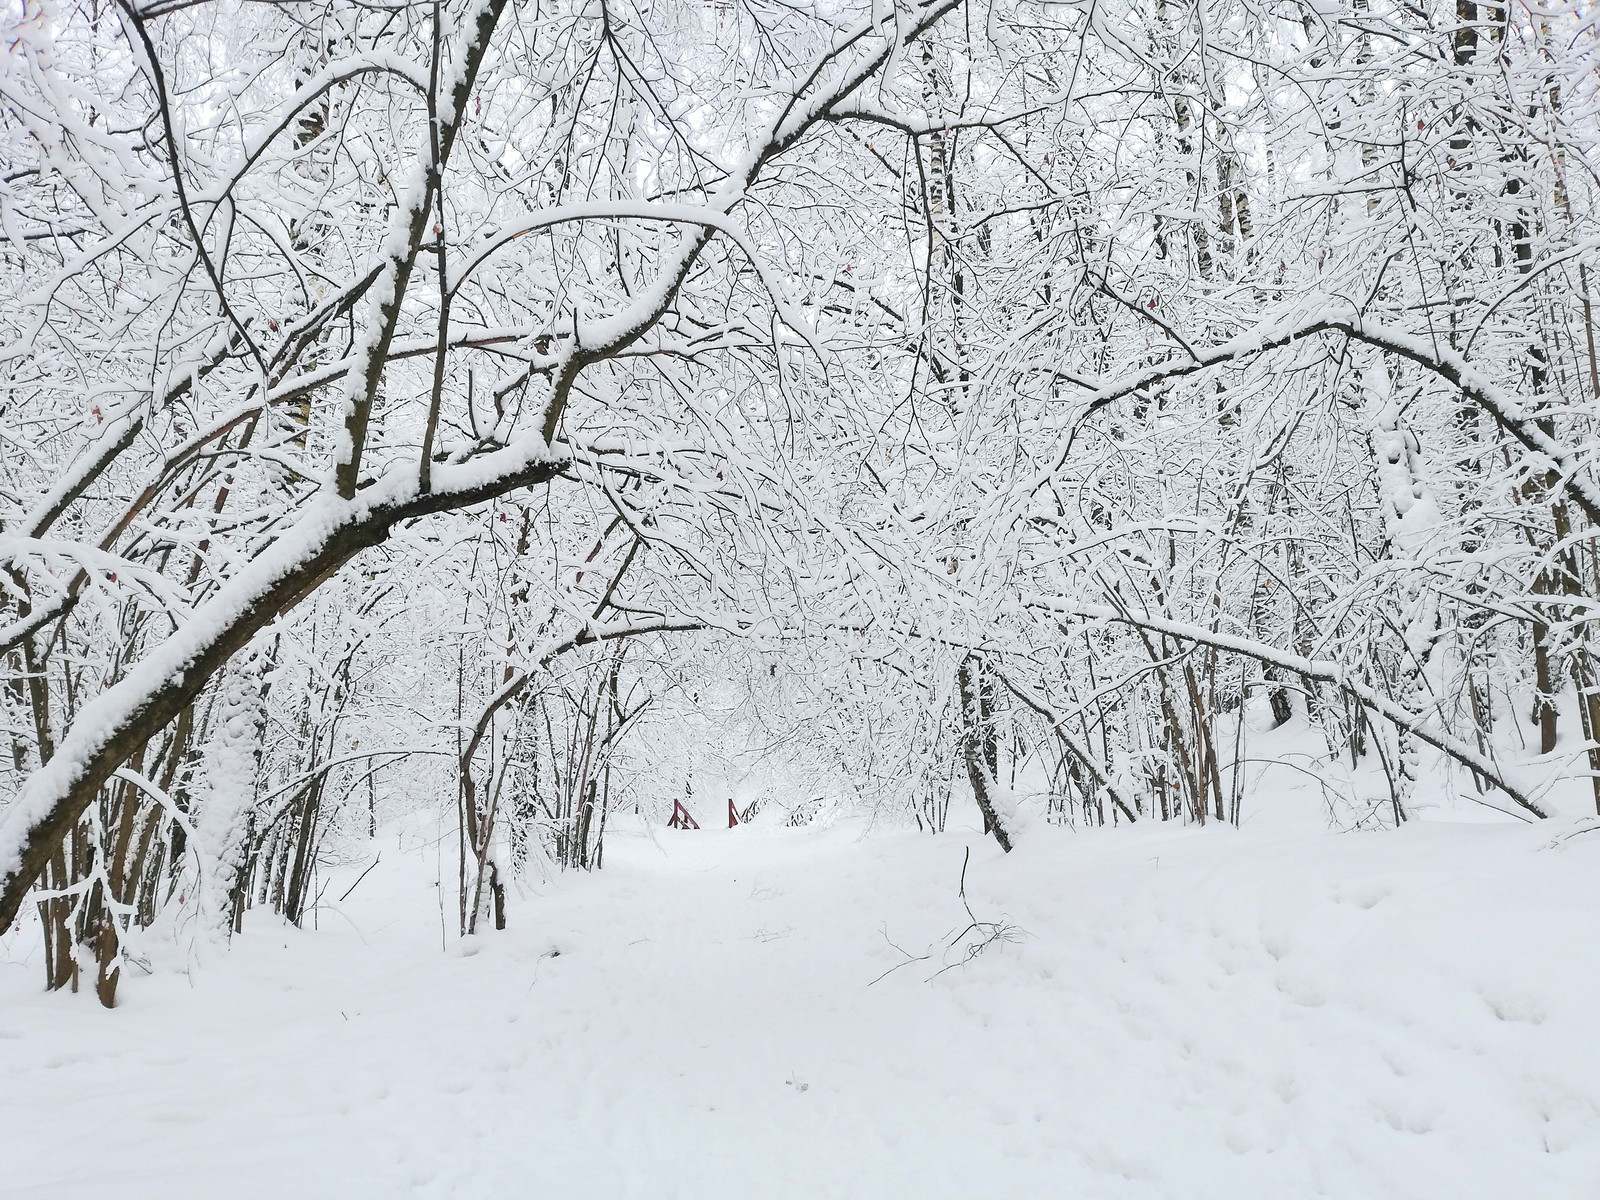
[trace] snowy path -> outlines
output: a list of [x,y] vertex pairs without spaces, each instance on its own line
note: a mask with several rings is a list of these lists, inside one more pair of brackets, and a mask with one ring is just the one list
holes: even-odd
[[[37,964],[0,964],[0,1194],[10,1198],[696,1197],[1363,1198],[1576,1200],[1600,1195],[1600,921],[1600,832],[1545,849],[1559,829],[1438,827],[1347,837],[1159,829],[1079,836],[1042,831],[1009,860],[974,838],[967,894],[978,918],[1013,924],[1028,935],[936,977],[939,943],[968,922],[956,894],[964,840],[752,829],[613,840],[604,873],[565,881],[517,905],[513,930],[442,956],[432,863],[383,841],[384,863],[314,935],[256,923],[231,954],[196,973],[133,980],[126,1007],[105,1015],[84,999],[37,994]],[[902,959],[886,939],[932,957],[871,981]]]

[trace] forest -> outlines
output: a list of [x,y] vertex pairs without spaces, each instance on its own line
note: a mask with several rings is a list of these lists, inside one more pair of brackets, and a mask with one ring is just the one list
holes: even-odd
[[[264,944],[339,973],[338,939],[392,920],[420,928],[419,972],[558,952],[542,925],[585,903],[622,948],[676,901],[624,902],[650,849],[730,880],[768,855],[817,854],[843,873],[790,917],[859,924],[904,1011],[1041,949],[1087,912],[1204,919],[1212,872],[1268,871],[1252,923],[1313,876],[1337,892],[1352,845],[1403,883],[1412,864],[1461,879],[1405,936],[1452,944],[1482,902],[1487,941],[1459,951],[1537,989],[1541,1054],[1600,1067],[1600,1041],[1547,998],[1600,984],[1589,833],[1600,829],[1600,9],[1567,0],[0,0],[0,691],[10,752],[0,756],[0,994],[40,1053],[136,1020],[179,1042],[189,993],[235,1006]],[[1507,1196],[1474,1133],[1461,1180],[1436,1192],[1449,1155],[1411,1176],[1239,1175],[1276,1195]],[[1574,1149],[1525,1195],[1581,1197],[1600,1185],[1600,1089],[1549,1084]],[[859,874],[882,870],[950,906],[959,930],[902,949]],[[558,1171],[543,1178],[569,1195],[780,1195],[690,1174],[582,1187]],[[813,1177],[796,1195],[947,1195],[863,1150],[854,1184]],[[1057,1192],[1001,1173],[954,1195],[1216,1196],[1204,1179]],[[22,1065],[0,1148],[35,1124],[70,1142],[68,1109],[41,1101]],[[509,1195],[435,1177],[333,1195]],[[1194,854],[1194,890],[1129,873]],[[1515,877],[1514,916],[1473,890]],[[106,1164],[107,1195],[145,1195]],[[1378,980],[1383,954],[1339,971]]]

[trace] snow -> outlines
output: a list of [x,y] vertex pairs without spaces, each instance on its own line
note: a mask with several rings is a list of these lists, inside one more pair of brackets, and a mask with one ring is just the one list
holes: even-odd
[[[563,877],[517,900],[508,929],[441,950],[440,868],[448,911],[454,841],[392,826],[328,883],[318,931],[286,929],[255,912],[233,948],[188,977],[166,962],[124,982],[124,1005],[108,1014],[86,998],[39,992],[37,962],[0,965],[0,1148],[8,1197],[594,1197],[1153,1197],[1574,1198],[1600,1195],[1600,1033],[1591,1008],[1600,973],[1600,929],[1592,918],[1600,834],[1592,824],[1409,825],[1398,831],[1335,835],[1264,818],[1242,830],[1146,826],[1079,833],[1038,825],[1010,857],[970,830],[937,838],[843,822],[827,829],[654,830],[624,823],[609,840],[604,871]],[[343,902],[332,903],[380,853],[380,863]],[[27,955],[19,934],[0,957]]]
[[[1364,707],[1385,717],[1490,780],[1526,810],[1541,817],[1548,815],[1491,756],[1428,721],[1426,714],[1410,712],[1387,695],[1357,678],[1354,671],[1338,661],[1311,659],[1280,652],[1263,643],[1148,614],[1136,614],[1108,606],[1079,603],[1068,597],[1024,596],[1022,603],[1042,610],[1107,622],[1136,620],[1139,627],[1200,645],[1212,645],[1303,676],[1328,681],[1359,700]],[[1517,816],[1513,809],[1500,811]]]
[[[55,756],[31,775],[0,818],[0,879],[18,869],[29,834],[66,796],[99,754],[170,684],[180,679],[196,660],[248,614],[276,584],[312,562],[343,529],[380,518],[385,507],[392,511],[417,496],[415,472],[394,470],[349,502],[325,491],[304,506],[297,522],[236,574],[120,680],[85,703],[59,743]],[[434,471],[432,493],[445,496],[469,493],[553,459],[549,446],[536,434],[523,434],[513,443],[460,464],[444,465]]]

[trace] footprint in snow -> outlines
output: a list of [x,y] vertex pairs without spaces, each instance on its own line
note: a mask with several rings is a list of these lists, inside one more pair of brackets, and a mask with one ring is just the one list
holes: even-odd
[[1345,884],[1334,891],[1334,899],[1336,903],[1348,905],[1352,904],[1364,910],[1371,910],[1385,900],[1391,893],[1390,888],[1376,879]]
[[1540,1025],[1547,1019],[1547,1013],[1542,1002],[1534,996],[1519,995],[1499,990],[1480,990],[1480,994],[1493,1015],[1502,1022],[1533,1025]]
[[1326,1004],[1327,998],[1324,992],[1314,981],[1302,977],[1280,974],[1275,981],[1277,990],[1297,1005],[1310,1008],[1319,1008]]

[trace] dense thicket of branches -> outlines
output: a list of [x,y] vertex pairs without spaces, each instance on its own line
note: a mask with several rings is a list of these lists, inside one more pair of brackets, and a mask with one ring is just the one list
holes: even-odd
[[319,865],[408,806],[452,813],[461,932],[504,921],[505,888],[520,872],[601,864],[607,815],[623,804],[650,812],[739,778],[804,814],[816,795],[942,830],[954,796],[973,796],[1003,846],[1022,834],[1016,801],[1063,821],[1238,820],[1261,727],[1302,721],[1345,823],[1404,821],[1426,769],[1448,793],[1528,819],[1600,802],[1600,690],[1589,619],[1600,588],[1596,478],[1597,28],[1580,6],[1238,0],[839,4],[530,0],[9,4],[0,101],[0,354],[3,370],[4,701],[12,745],[0,818],[0,929],[37,909],[54,988],[91,973],[109,1005],[135,930],[187,916],[221,933],[262,903],[299,922],[317,909]]

